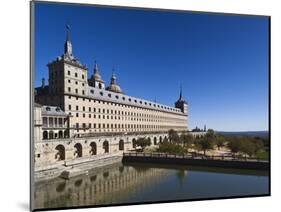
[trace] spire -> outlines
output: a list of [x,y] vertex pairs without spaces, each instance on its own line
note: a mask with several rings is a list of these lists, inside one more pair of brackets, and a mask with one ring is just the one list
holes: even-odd
[[99,70],[96,60],[94,62],[94,75],[97,74],[99,75]]
[[179,100],[182,100],[182,84],[180,84],[180,93]]
[[111,84],[116,84],[116,79],[114,67],[113,67],[112,71]]
[[72,52],[72,45],[70,39],[70,26],[68,23],[66,26],[66,39],[64,47],[64,54],[68,56],[73,57]]
[[98,64],[97,63],[95,59],[94,64],[93,75],[94,79],[98,81],[102,81],[101,76],[99,72]]
[[70,41],[70,26],[68,23],[66,26],[66,41]]

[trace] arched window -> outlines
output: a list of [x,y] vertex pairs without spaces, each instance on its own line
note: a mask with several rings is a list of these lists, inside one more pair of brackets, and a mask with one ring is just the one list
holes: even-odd
[[58,136],[59,138],[63,138],[63,131],[59,131]]
[[106,139],[103,143],[104,154],[105,153],[109,153],[109,143]]
[[82,157],[82,145],[80,143],[76,143],[74,146],[74,156],[75,158]]
[[154,137],[154,145],[157,145],[157,139],[158,138]]
[[57,161],[64,160],[65,160],[65,147],[62,145],[58,145],[57,147],[56,145],[55,151],[56,149],[55,158]]
[[136,148],[136,139],[134,137],[132,140],[132,144],[133,148]]
[[44,141],[46,139],[48,139],[48,133],[49,132],[45,131],[43,133],[43,137]]
[[100,90],[101,88],[102,90],[102,84],[100,83],[98,85]]
[[123,151],[124,149],[124,142],[125,141],[121,140],[119,142],[119,151]]
[[51,131],[49,133],[49,139],[53,139],[54,137],[54,133],[55,132]]
[[91,142],[90,145],[91,149],[90,150],[90,155],[96,155],[97,153],[97,146],[95,142]]

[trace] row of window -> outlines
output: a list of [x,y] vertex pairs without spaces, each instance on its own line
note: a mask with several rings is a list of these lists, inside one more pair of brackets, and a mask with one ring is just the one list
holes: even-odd
[[[78,77],[78,73],[76,72],[75,71],[74,75],[77,79]],[[69,69],[68,72],[67,72],[69,76],[71,75],[71,71]],[[81,76],[82,79],[85,79],[85,77],[83,73]]]
[[102,123],[104,124],[98,123],[99,124],[94,123],[93,126],[91,123],[85,124],[87,123],[82,123],[81,127],[77,122],[75,126],[77,130],[78,129],[81,128],[98,129],[103,129],[101,128],[108,129],[145,129],[166,129],[177,128],[184,129],[187,127],[179,126],[170,126],[152,125],[132,124],[108,124]]
[[[77,86],[79,82],[77,81],[75,81],[75,83]],[[68,83],[71,83],[71,81],[72,80],[68,79]],[[82,82],[82,86],[85,86],[84,82]]]
[[[173,108],[157,104],[153,103],[140,100],[134,99],[133,99],[129,97],[128,100],[130,102],[132,102],[146,105],[156,107],[163,109],[169,110],[172,111],[180,111],[177,109]],[[103,91],[101,91],[99,92],[100,96],[103,96],[104,95]],[[126,101],[126,97],[124,96],[123,95],[121,99],[124,101]],[[113,94],[109,93],[106,95],[110,98],[113,96],[111,95]],[[94,94],[94,90],[92,89],[91,88],[90,93]],[[119,97],[119,95],[115,95],[115,98],[118,99],[120,98]]]
[[[88,117],[91,118],[93,117],[94,119],[98,118],[99,119],[103,119],[120,120],[136,121],[151,122],[168,122],[179,123],[183,123],[183,124],[187,121],[185,120],[179,120],[174,118],[167,119],[169,118],[157,119],[150,119],[144,118],[128,117],[124,117],[113,115],[115,116],[105,115],[98,115],[94,114],[92,117],[92,114],[88,114]],[[86,115],[84,112],[82,115],[83,119],[84,117],[85,119]],[[79,113],[76,113],[75,117],[79,117]],[[70,115],[72,115],[71,111],[69,114]]]
[[[91,104],[92,100],[94,103],[105,104],[114,106],[118,106],[128,108],[133,108],[133,109],[137,108],[141,110],[148,111],[159,112],[163,112],[161,111],[156,110],[147,108],[141,108],[137,107],[124,104],[122,104],[111,102],[104,101],[92,99],[88,99],[88,100]],[[161,106],[161,108],[167,109],[178,112],[179,110],[180,109],[174,108],[170,108],[165,106]],[[76,100],[80,100],[78,99],[82,97],[76,97],[68,96],[69,99],[76,98]],[[87,98],[82,98],[83,101],[87,100],[85,99]],[[78,94],[78,89],[77,92]]]
[[[78,89],[76,87],[75,92],[77,95],[78,93]],[[71,92],[71,87],[68,87],[68,92]],[[85,90],[82,90],[82,95],[85,95]]]

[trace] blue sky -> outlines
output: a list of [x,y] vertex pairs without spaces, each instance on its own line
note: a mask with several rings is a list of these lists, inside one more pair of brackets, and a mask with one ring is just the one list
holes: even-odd
[[92,74],[94,60],[97,60],[102,77],[108,85],[114,65],[118,83],[126,94],[152,100],[172,106],[179,96],[179,87],[182,82],[184,97],[189,104],[189,124],[191,129],[196,126],[203,127],[205,123],[210,129],[229,131],[268,130],[268,19],[264,17],[209,14],[185,12],[168,12],[114,8],[105,8],[55,4],[37,3],[35,9],[35,85],[40,86],[42,77],[48,78],[48,72],[46,64],[62,54],[66,36],[65,25],[68,20],[71,26],[71,38],[74,56],[89,67],[89,74]]

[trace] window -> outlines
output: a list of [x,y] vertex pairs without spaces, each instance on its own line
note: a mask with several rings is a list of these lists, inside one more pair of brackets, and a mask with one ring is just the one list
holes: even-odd
[[83,106],[83,111],[85,111],[85,106]]
[[91,107],[89,107],[89,112],[91,112]]
[[68,83],[71,83],[71,80],[68,80]]
[[50,111],[52,109],[50,107],[46,107],[46,111]]
[[84,75],[82,73],[82,79],[84,79]]
[[75,73],[75,77],[79,76],[77,75],[79,74]]
[[78,85],[78,83],[79,82],[75,81],[75,84]]
[[69,105],[69,110],[71,110],[71,105]]
[[78,89],[75,89],[75,93],[77,94],[78,93]]
[[79,117],[79,113],[76,113],[76,117]]
[[83,96],[85,93],[85,91],[83,89],[82,92]]
[[78,111],[79,110],[79,106],[76,106],[76,110]]
[[111,94],[108,94],[108,97],[111,97]]
[[[103,96],[103,92],[100,92],[100,95]],[[100,102],[99,101],[99,103],[100,103]]]
[[70,71],[68,69],[68,75],[70,75]]
[[68,92],[71,92],[71,88],[69,86],[68,88]]

